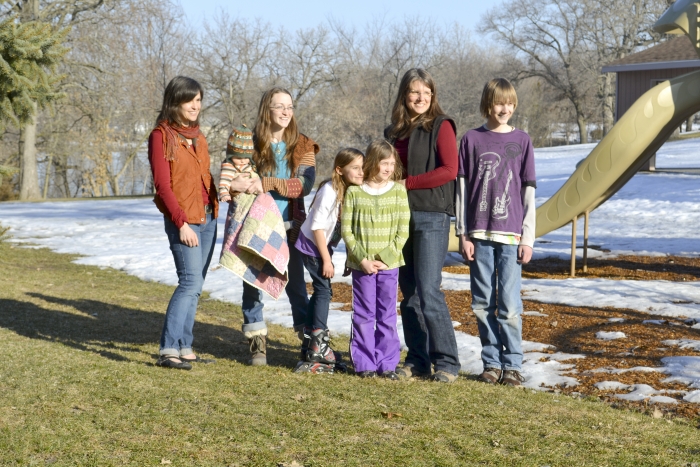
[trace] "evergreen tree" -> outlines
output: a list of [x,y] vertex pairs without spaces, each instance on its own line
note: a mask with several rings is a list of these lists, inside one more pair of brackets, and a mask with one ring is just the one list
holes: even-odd
[[61,77],[54,73],[55,68],[67,49],[61,45],[68,30],[56,31],[50,24],[36,21],[21,23],[15,18],[8,18],[0,23],[0,128],[9,122],[20,127],[34,119],[35,103],[42,108],[63,95],[56,90],[56,86]]

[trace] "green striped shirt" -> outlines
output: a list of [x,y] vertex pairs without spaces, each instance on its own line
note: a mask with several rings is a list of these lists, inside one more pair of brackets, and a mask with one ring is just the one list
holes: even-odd
[[408,238],[409,230],[410,211],[405,186],[394,182],[392,187],[383,194],[375,195],[367,193],[360,186],[352,186],[347,189],[344,202],[341,219],[341,232],[347,251],[348,267],[361,271],[360,262],[364,259],[379,260],[385,263],[390,270],[405,265],[402,250]]

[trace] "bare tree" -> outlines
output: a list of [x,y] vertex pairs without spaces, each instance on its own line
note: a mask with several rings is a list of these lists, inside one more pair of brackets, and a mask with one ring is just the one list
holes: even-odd
[[514,48],[524,56],[526,65],[519,73],[520,78],[541,77],[569,101],[575,110],[577,123],[579,128],[579,142],[584,143],[588,142],[587,125],[591,113],[590,100],[595,91],[597,73],[591,62],[591,52],[585,37],[587,17],[590,13],[579,0],[522,0],[518,2],[512,1],[491,10],[484,17],[485,23],[480,32],[485,33],[492,32],[503,45]]

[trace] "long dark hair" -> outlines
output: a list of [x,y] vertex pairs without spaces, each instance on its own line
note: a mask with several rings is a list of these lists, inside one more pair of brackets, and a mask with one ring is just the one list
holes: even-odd
[[[391,125],[387,136],[391,139],[403,139],[409,136],[413,129],[420,125],[427,131],[431,131],[435,118],[441,115],[445,115],[438,102],[437,90],[435,82],[431,75],[425,70],[420,68],[411,68],[404,74],[400,83],[396,99],[393,107],[391,119]],[[432,93],[430,105],[427,111],[419,116],[415,121],[411,121],[410,115],[406,106],[406,99],[410,90],[410,85],[415,81],[419,81],[431,90]]]
[[[162,106],[156,121],[156,125],[165,120],[169,125],[178,126],[180,125],[177,112],[180,105],[192,101],[199,94],[202,100],[204,96],[202,86],[195,80],[191,78],[183,76],[176,76],[167,85],[164,93]],[[199,118],[190,125],[196,126],[199,124]]]
[[[260,101],[255,126],[253,132],[253,137],[255,149],[253,160],[258,170],[258,173],[263,176],[276,176],[277,164],[271,146],[271,112],[270,105],[274,94],[283,93],[292,97],[289,91],[280,87],[273,87],[264,93]],[[292,113],[289,124],[285,129],[283,135],[283,140],[285,143],[287,152],[285,158],[289,170],[293,169],[289,162],[291,158],[299,137],[299,133],[294,113]]]

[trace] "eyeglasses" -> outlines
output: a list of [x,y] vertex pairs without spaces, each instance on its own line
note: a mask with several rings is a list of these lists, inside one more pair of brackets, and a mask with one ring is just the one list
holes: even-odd
[[277,105],[275,106],[271,106],[270,109],[277,112],[284,112],[282,111],[294,112],[294,106],[292,105],[286,107],[282,105]]
[[413,98],[418,98],[419,96],[425,99],[429,99],[432,97],[433,93],[429,91],[427,92],[423,92],[412,90],[408,92],[408,95]]

